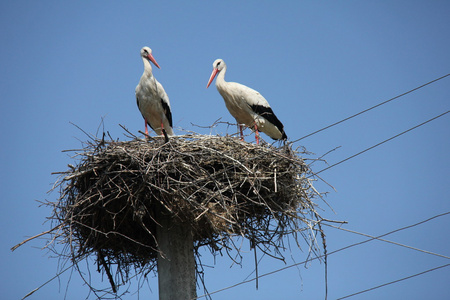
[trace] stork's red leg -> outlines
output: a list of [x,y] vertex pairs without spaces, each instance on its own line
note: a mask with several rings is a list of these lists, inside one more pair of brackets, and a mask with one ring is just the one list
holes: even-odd
[[146,119],[144,119],[145,121],[145,133],[148,137],[148,125],[146,124],[148,124]]
[[255,136],[256,144],[259,144],[259,133],[258,128],[256,122],[255,123],[254,127],[255,129]]

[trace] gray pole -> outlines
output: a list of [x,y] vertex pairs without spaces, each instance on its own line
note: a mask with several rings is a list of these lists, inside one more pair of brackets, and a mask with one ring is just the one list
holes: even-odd
[[193,241],[192,232],[189,224],[182,224],[177,222],[173,222],[169,216],[162,216],[159,221],[160,225],[157,230],[157,239],[159,246],[160,253],[158,255],[157,268],[158,274],[159,296],[159,300],[186,300],[196,298],[196,286],[195,261],[193,247]]

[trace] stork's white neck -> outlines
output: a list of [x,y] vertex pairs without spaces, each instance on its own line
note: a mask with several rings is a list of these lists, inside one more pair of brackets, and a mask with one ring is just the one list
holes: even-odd
[[154,76],[152,74],[152,67],[150,62],[146,58],[142,57],[142,58],[144,65],[144,74],[142,74],[148,77]]
[[226,83],[225,78],[225,74],[227,69],[225,65],[224,68],[220,71],[219,72],[216,79],[216,87],[225,85]]

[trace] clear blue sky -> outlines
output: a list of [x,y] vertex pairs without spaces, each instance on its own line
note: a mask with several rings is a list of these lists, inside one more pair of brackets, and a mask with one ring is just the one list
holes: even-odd
[[[223,58],[229,66],[226,79],[250,86],[263,94],[285,126],[287,135],[293,140],[450,72],[450,2],[444,1],[154,1],[2,1],[0,5],[1,139],[1,188],[2,192],[0,266],[3,299],[18,299],[55,275],[61,265],[43,248],[45,240],[34,240],[12,253],[9,248],[28,237],[49,229],[51,225],[43,222],[52,212],[35,201],[55,200],[58,193],[46,194],[56,179],[50,172],[64,171],[73,159],[61,150],[77,148],[85,137],[71,122],[94,134],[103,117],[106,131],[116,138],[125,139],[120,123],[136,134],[144,124],[136,105],[134,90],[144,69],[138,52],[142,46],[150,46],[161,68],[153,72],[170,97],[176,134],[182,133],[181,128],[207,134],[210,130],[194,127],[190,124],[209,125],[216,120],[233,121],[215,87],[206,88],[214,59]],[[321,177],[334,187],[336,191],[318,180],[316,188],[329,193],[326,199],[336,213],[320,202],[323,217],[349,222],[344,228],[372,235],[380,235],[449,211],[450,118],[449,114],[322,173]],[[325,157],[332,164],[450,109],[450,76],[433,84],[346,122],[296,143],[319,156],[337,147],[342,146]],[[328,277],[329,299],[334,299],[447,264],[448,259],[379,241],[373,241],[329,256]],[[324,299],[324,264],[314,261],[260,279],[258,291],[251,282],[216,294],[212,299]],[[356,296],[351,299],[445,299],[450,293],[450,271],[448,267]],[[391,235],[385,239],[450,257],[450,214]],[[226,256],[217,258],[215,268],[206,268],[206,283],[210,292],[243,281],[254,269],[252,253],[244,257],[243,267],[233,266]],[[77,273],[66,273],[35,293],[30,299],[85,299],[89,290],[79,279]],[[363,240],[359,235],[325,227],[329,252]],[[150,287],[144,284],[140,290],[140,299],[157,299],[157,278],[150,277]],[[285,267],[283,263],[264,257],[259,269],[261,274]],[[288,265],[305,260],[307,251],[292,250],[286,253]],[[108,287],[108,281],[97,273],[93,266],[93,285]],[[214,260],[204,253],[204,262],[214,266]],[[219,126],[213,133],[225,134],[228,129]],[[316,172],[327,166],[323,163],[312,166]],[[129,294],[122,299],[138,299],[137,294]],[[137,291],[134,281],[130,291]]]

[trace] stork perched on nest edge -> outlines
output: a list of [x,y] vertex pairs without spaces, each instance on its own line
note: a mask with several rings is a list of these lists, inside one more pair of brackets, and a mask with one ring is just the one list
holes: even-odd
[[226,64],[222,59],[216,59],[213,64],[213,70],[207,85],[207,89],[218,73],[216,84],[217,89],[222,96],[231,115],[235,118],[239,125],[240,129],[241,140],[243,140],[242,123],[251,128],[255,131],[256,144],[259,144],[259,131],[263,132],[273,139],[278,140],[286,140],[287,136],[284,130],[284,126],[274,113],[268,102],[259,92],[244,85],[234,82],[225,82]]
[[173,135],[172,122],[172,116],[169,98],[161,84],[153,77],[151,62],[157,67],[160,68],[160,67],[152,55],[152,50],[148,47],[143,47],[140,52],[140,54],[144,64],[144,71],[135,90],[137,105],[145,121],[145,133],[148,137],[148,125],[159,135],[163,134],[167,143],[168,137]]

